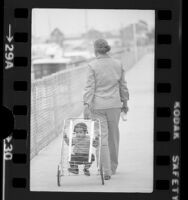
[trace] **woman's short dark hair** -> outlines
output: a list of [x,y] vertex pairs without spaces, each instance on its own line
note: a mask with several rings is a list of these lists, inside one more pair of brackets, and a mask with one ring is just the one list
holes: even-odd
[[101,54],[104,54],[110,51],[111,49],[111,48],[108,43],[105,39],[97,39],[96,41],[95,39],[94,45],[95,51],[96,51]]

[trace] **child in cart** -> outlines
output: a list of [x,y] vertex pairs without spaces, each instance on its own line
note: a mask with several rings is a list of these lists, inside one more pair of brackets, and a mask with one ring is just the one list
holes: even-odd
[[[86,176],[90,176],[90,173],[89,168],[90,168],[93,161],[95,161],[95,157],[92,153],[91,158],[91,162],[88,162],[89,155],[90,141],[90,136],[86,133],[88,133],[87,126],[85,123],[81,122],[79,123],[77,123],[74,127],[74,133],[76,136],[72,138],[72,145],[74,146],[73,150],[73,154],[71,154],[71,161],[69,162],[70,166],[70,168],[68,168],[68,171],[75,174],[79,174],[78,164],[79,165],[84,164],[84,173]],[[93,141],[93,142],[92,146],[96,148],[99,144],[99,138],[97,137],[95,137]],[[67,135],[65,133],[64,135],[64,139],[67,145],[69,145],[69,139]]]

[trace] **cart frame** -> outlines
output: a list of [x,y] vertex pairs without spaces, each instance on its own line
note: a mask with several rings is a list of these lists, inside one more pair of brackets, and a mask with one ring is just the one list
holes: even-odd
[[[101,161],[101,156],[102,138],[101,127],[101,123],[99,119],[91,120],[93,119],[76,118],[68,118],[64,120],[63,129],[63,135],[64,133],[66,122],[68,120],[78,120],[89,121],[94,122],[92,123],[98,122],[99,126],[99,137],[98,156],[96,156],[96,159],[98,171],[100,173],[101,181],[102,185],[104,185],[104,181],[103,168]],[[64,151],[63,153],[64,147],[64,139],[62,139],[61,155],[60,162],[58,165],[57,172],[57,185],[59,186],[63,185],[61,183],[61,177],[64,176],[63,171],[63,157]],[[90,142],[89,159],[90,161],[91,159],[91,140]],[[69,157],[70,155],[70,144],[69,146]],[[70,128],[72,128],[71,124],[70,123]],[[93,129],[92,131],[94,131]],[[93,128],[94,130],[94,127]]]

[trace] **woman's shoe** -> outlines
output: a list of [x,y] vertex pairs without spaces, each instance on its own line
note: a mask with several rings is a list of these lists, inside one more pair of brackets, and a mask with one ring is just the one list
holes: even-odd
[[90,176],[90,174],[89,170],[84,168],[84,170],[83,170],[85,175],[88,176]]
[[77,169],[72,168],[68,168],[68,171],[74,174],[79,174],[79,170]]
[[111,178],[111,176],[109,175],[104,175],[104,180],[110,180]]

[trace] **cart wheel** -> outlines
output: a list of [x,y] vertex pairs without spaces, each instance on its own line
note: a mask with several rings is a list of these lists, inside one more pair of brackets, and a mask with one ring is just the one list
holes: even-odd
[[58,164],[57,175],[57,185],[60,186],[61,186],[61,173],[59,165]]
[[100,167],[100,173],[101,177],[102,185],[104,185],[104,179],[103,172],[103,168],[101,164]]

